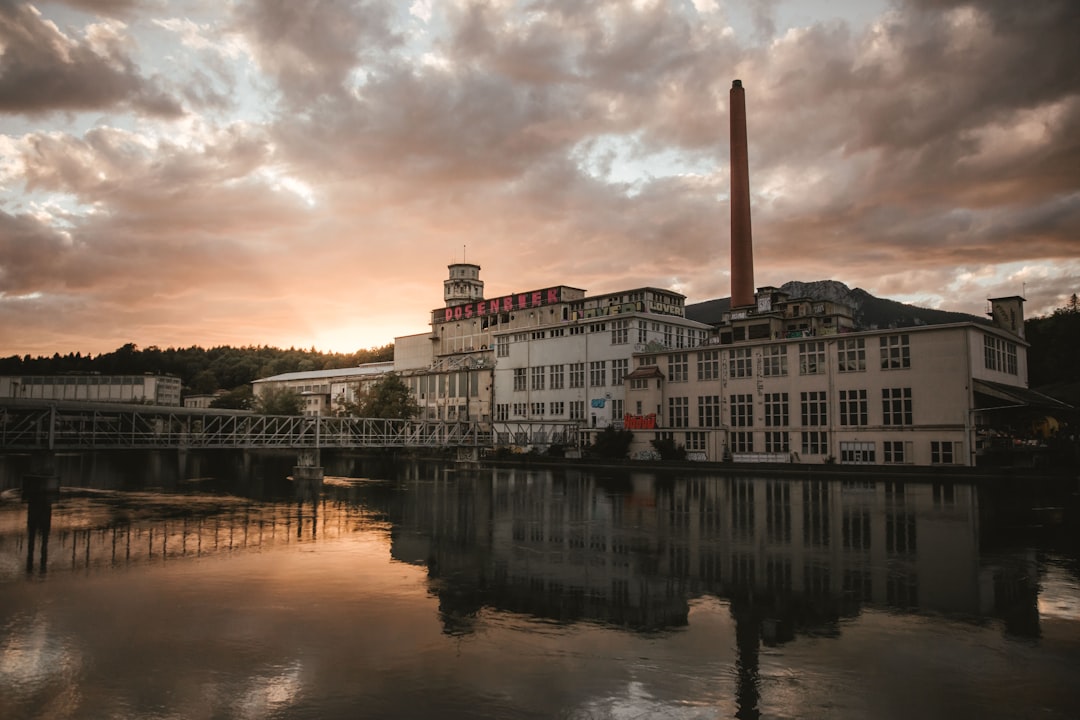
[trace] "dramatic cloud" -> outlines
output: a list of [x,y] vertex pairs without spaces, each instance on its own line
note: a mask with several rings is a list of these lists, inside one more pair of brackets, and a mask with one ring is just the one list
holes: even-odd
[[158,6],[106,0],[38,6],[0,1],[0,354],[110,350],[123,344],[262,343],[354,350],[424,329],[450,261],[478,262],[490,295],[562,283],[601,292],[645,285],[672,287],[696,301],[728,295],[728,92],[735,77],[747,87],[757,285],[831,278],[886,296],[979,313],[987,296],[1025,292],[1035,313],[1063,304],[1080,274],[1080,7],[1070,0],[1034,3],[913,1],[857,5],[862,16],[836,16],[828,3],[790,5],[772,0],[671,2],[475,1],[242,2],[220,8],[194,0]]
[[105,21],[86,27],[83,39],[74,39],[66,35],[52,22],[43,18],[37,9],[28,4],[1,0],[0,8],[0,113],[24,114],[32,116],[55,111],[79,111],[111,109],[117,106],[156,116],[177,116],[183,111],[175,100],[155,87],[156,82],[141,75],[129,55],[129,41],[123,24],[116,21]]

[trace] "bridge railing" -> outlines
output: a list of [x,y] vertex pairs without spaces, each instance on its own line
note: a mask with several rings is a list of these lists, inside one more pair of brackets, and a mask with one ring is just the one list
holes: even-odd
[[308,416],[273,416],[227,411],[193,410],[152,406],[110,406],[87,403],[13,403],[0,403],[0,450],[57,450],[159,448],[288,448],[413,447],[483,447],[491,444],[491,434],[482,431],[476,423],[447,421]]

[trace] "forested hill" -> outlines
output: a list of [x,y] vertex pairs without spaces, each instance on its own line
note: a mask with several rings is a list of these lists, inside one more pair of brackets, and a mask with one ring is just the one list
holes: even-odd
[[209,393],[246,386],[256,379],[289,372],[344,368],[367,363],[393,360],[393,344],[348,354],[319,352],[315,350],[282,349],[264,346],[235,348],[224,346],[207,349],[198,346],[162,349],[152,346],[141,350],[130,343],[112,352],[94,356],[72,353],[47,357],[13,356],[0,359],[0,375],[95,373],[104,375],[141,374],[147,373],[176,375],[181,378],[186,393]]

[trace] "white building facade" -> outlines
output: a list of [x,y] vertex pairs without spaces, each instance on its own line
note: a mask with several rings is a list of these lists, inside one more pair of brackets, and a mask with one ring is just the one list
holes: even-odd
[[0,397],[18,399],[123,403],[177,406],[181,405],[181,381],[178,377],[167,375],[111,375],[77,375],[38,376],[34,375],[0,377]]

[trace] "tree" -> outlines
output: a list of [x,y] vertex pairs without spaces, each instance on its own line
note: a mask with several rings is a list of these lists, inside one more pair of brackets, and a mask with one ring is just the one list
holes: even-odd
[[303,415],[303,397],[293,389],[284,387],[270,387],[260,393],[255,400],[255,411],[260,414],[267,415]]
[[397,373],[391,372],[385,375],[358,398],[355,408],[355,414],[361,417],[391,419],[410,419],[419,415],[419,407],[413,398],[408,386]]
[[253,396],[251,386],[244,385],[225,393],[211,401],[210,407],[217,409],[227,409],[246,410],[251,408],[253,403]]
[[633,440],[633,432],[626,430],[616,430],[612,425],[597,433],[595,442],[588,448],[588,454],[593,457],[608,459],[624,459],[628,456],[629,447]]
[[669,438],[664,438],[656,440],[652,440],[651,443],[653,447],[659,454],[662,460],[669,461],[682,461],[686,459],[687,453],[685,446],[676,444],[674,440]]

